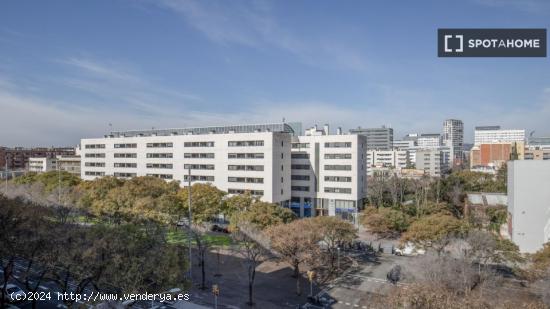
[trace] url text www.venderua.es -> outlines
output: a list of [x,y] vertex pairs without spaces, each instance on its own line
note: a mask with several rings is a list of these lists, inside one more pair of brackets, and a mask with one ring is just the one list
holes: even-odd
[[102,293],[94,292],[79,294],[81,293],[65,292],[28,292],[26,293],[13,293],[10,297],[17,301],[42,301],[51,300],[79,302],[92,302],[115,301],[155,301],[164,302],[185,301],[189,301],[191,295],[187,293],[178,293],[174,294],[168,293],[125,293],[121,294],[111,293]]

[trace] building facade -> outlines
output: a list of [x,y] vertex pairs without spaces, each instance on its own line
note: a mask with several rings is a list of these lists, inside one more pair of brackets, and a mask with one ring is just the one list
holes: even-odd
[[474,133],[474,143],[475,145],[495,143],[512,142],[521,142],[525,143],[525,130],[518,130],[516,129],[510,130],[494,129],[500,127],[494,126],[486,127],[476,127]]
[[420,134],[420,135],[417,140],[417,146],[424,149],[435,148],[442,146],[441,134],[435,134],[429,133],[431,134]]
[[362,135],[366,137],[367,145],[367,150],[391,150],[393,145],[393,129],[385,126],[378,128],[363,128],[359,127],[355,129],[350,129],[349,132],[351,134],[357,134]]
[[451,149],[448,147],[440,147],[436,148],[431,148],[417,149],[415,152],[415,166],[416,170],[420,170],[424,171],[425,175],[436,177],[440,177],[444,173],[448,171],[451,166]]
[[512,240],[519,248],[521,252],[532,253],[542,248],[543,244],[550,241],[550,189],[550,161],[520,160],[508,161],[508,202],[509,224],[509,232]]
[[46,158],[52,158],[58,155],[75,155],[75,149],[67,147],[55,148],[28,148],[16,147],[14,148],[0,147],[0,169],[6,169],[6,167],[9,171],[20,170],[27,170],[29,167],[29,157],[37,158],[41,157]]
[[291,180],[292,187],[291,208],[298,214],[302,216],[328,215],[333,216],[337,215],[349,220],[356,220],[357,211],[363,207],[363,201],[366,196],[366,149],[367,141],[365,136],[348,134],[349,135],[318,135],[302,136],[293,139],[291,158]]
[[442,137],[443,141],[443,145],[451,147],[452,151],[452,156],[454,160],[459,160],[461,163],[463,159],[463,153],[464,131],[464,126],[462,121],[457,119],[446,119],[443,124],[443,135]]
[[56,157],[57,163],[57,168],[61,171],[63,171],[79,176],[80,178],[81,174],[81,158],[79,155],[69,156],[65,155],[63,156],[58,156]]
[[190,181],[195,182],[209,183],[230,194],[238,194],[248,192],[267,202],[277,203],[283,206],[288,205],[291,193],[290,178],[291,161],[290,154],[292,128],[284,124],[181,129],[116,132],[103,138],[81,140],[81,176],[85,181],[104,176],[113,176],[123,178],[129,178],[137,176],[152,176],[167,180],[179,181],[181,185],[187,185],[189,176],[187,171],[191,171]]
[[56,158],[42,157],[32,157],[28,159],[28,168],[29,172],[41,173],[50,171],[58,169],[57,168],[57,162]]

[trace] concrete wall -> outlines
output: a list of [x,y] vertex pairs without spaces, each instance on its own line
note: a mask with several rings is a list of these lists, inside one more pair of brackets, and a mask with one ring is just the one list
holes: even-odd
[[513,242],[517,244],[522,252],[532,253],[542,248],[543,243],[550,241],[550,161],[535,161],[518,160],[508,162],[508,211],[511,216],[512,228],[511,238]]

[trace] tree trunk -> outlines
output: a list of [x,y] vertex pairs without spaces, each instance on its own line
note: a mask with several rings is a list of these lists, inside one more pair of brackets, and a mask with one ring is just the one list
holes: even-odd
[[296,279],[296,291],[297,295],[301,295],[300,282],[300,277],[299,266],[300,265],[296,264],[294,266],[294,275]]
[[201,271],[202,277],[201,288],[204,289],[206,288],[205,281],[205,251],[201,252]]

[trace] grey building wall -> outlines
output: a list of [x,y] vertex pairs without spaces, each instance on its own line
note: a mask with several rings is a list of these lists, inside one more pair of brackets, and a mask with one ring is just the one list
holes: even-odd
[[393,146],[393,129],[388,127],[383,126],[379,128],[363,128],[351,129],[348,131],[352,134],[362,135],[366,137],[367,146],[367,150],[391,150]]
[[533,161],[517,160],[508,162],[508,211],[511,218],[511,240],[518,245],[521,252],[532,253],[542,248],[543,243],[550,241],[550,161]]

